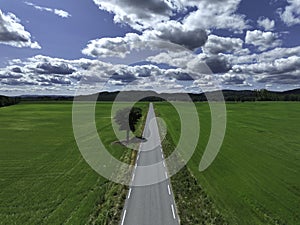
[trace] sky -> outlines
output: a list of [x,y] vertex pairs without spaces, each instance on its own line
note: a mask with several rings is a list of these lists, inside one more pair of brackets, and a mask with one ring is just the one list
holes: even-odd
[[195,93],[219,89],[251,90],[256,89],[265,89],[279,91],[300,88],[300,0],[146,0],[20,0],[0,1],[0,94],[9,96],[26,95],[74,95],[80,91],[88,93],[131,89],[138,90],[151,90],[159,92],[191,92]]

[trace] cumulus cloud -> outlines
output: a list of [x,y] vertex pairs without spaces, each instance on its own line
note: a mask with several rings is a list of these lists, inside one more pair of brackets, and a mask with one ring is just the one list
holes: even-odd
[[271,32],[265,32],[258,30],[254,30],[252,31],[247,31],[245,39],[245,43],[248,44],[256,46],[260,51],[264,51],[270,49],[280,46],[282,42],[279,39],[279,38],[278,34]]
[[295,55],[287,57],[274,59],[272,61],[258,62],[250,64],[234,65],[231,71],[231,74],[238,75],[246,74],[251,77],[253,77],[255,82],[262,83],[266,83],[289,84],[291,85],[300,80],[300,55],[296,56]]
[[76,71],[75,70],[75,69],[70,68],[69,64],[61,63],[57,65],[52,65],[52,64],[48,62],[49,63],[41,63],[37,65],[36,70],[38,73],[45,74],[63,74],[61,75],[71,74]]
[[234,0],[214,1],[207,0],[203,1],[198,1],[197,8],[197,10],[191,13],[184,19],[183,23],[188,27],[194,28],[211,29],[227,29],[235,31],[240,32],[248,28],[247,22],[244,15],[237,14],[236,12],[241,1],[242,0]]
[[288,85],[292,84],[296,84],[300,82],[300,78],[299,74],[295,75],[291,74],[286,74],[282,75],[269,75],[257,76],[256,78],[256,82],[261,83],[266,83],[270,85],[273,84],[284,84]]
[[38,10],[43,11],[45,11],[53,13],[58,16],[62,18],[67,18],[72,16],[66,11],[59,9],[54,9],[46,7],[39,6],[30,2],[25,2],[26,5],[31,6]]
[[292,26],[295,25],[300,24],[300,1],[298,0],[287,0],[288,4],[289,5],[285,7],[285,9],[280,8],[279,10],[278,8],[278,12],[282,21],[288,26]]
[[102,62],[98,60],[81,59],[75,60],[68,60],[38,55],[24,60],[11,60],[9,66],[0,69],[1,85],[0,92],[7,86],[11,88],[19,88],[20,91],[25,91],[32,90],[32,85],[38,91],[43,91],[50,88],[56,91],[60,89],[60,91],[67,89],[74,92],[79,81],[85,86],[88,93],[100,91],[107,85],[109,90],[112,86],[116,90],[125,87],[133,89],[151,89],[159,91],[168,91],[176,90],[180,91],[182,86],[179,82],[190,81],[192,80],[188,72],[182,69],[162,69],[154,65],[131,66],[119,64],[113,64]]
[[118,23],[124,23],[129,25],[135,29],[140,30],[156,27],[157,24],[169,21],[173,15],[183,13],[183,15],[192,7],[196,9],[195,11],[182,18],[184,26],[193,30],[198,29],[228,29],[240,32],[248,27],[247,23],[245,20],[245,16],[236,13],[241,0],[233,0],[215,1],[205,0],[201,1],[189,0],[150,0],[146,1],[138,0],[113,0],[109,1],[103,0],[94,0],[94,3],[99,6],[100,9],[105,10],[114,14],[114,21]]
[[193,30],[187,30],[182,26],[177,23],[167,23],[162,25],[162,23],[157,29],[162,33],[158,36],[164,40],[169,41],[172,43],[177,44],[186,48],[190,50],[193,50],[202,46],[206,43],[208,37],[206,31],[202,29],[197,28]]
[[226,85],[237,86],[250,86],[252,85],[247,82],[247,76],[241,74],[227,73],[225,74],[220,76],[222,84]]
[[12,46],[21,48],[22,47],[28,47],[36,49],[40,49],[41,48],[39,44],[37,42],[33,42],[31,39],[31,34],[27,31],[26,31],[24,27],[20,22],[20,21],[14,14],[10,13],[7,14],[3,13],[0,9],[0,43]]
[[142,29],[151,27],[154,24],[168,19],[172,14],[172,9],[171,5],[167,1],[161,0],[150,0],[146,1],[138,0],[109,0],[111,1],[103,0],[94,0],[94,3],[99,6],[100,9],[105,10],[114,14],[114,21],[118,23],[125,23],[131,26],[136,29]]
[[274,30],[275,25],[275,21],[273,20],[268,19],[270,18],[260,17],[257,21],[258,26],[262,28],[266,31],[270,31]]
[[57,94],[57,91],[67,90],[73,94],[79,81],[86,87],[87,94],[103,90],[106,84],[108,90],[114,89],[115,90],[126,87],[130,89],[163,91],[170,92],[199,91],[199,88],[208,90],[216,88],[216,83],[220,82],[224,86],[251,86],[255,82],[265,84],[289,84],[291,85],[300,80],[300,47],[296,48],[278,48],[262,53],[252,54],[240,56],[236,55],[236,58],[245,57],[244,62],[237,64],[233,64],[229,59],[228,54],[208,55],[204,53],[196,55],[191,52],[176,52],[169,54],[163,53],[151,58],[156,61],[160,60],[179,65],[179,68],[163,69],[155,65],[139,65],[131,66],[120,64],[113,64],[102,62],[98,60],[83,59],[69,60],[48,57],[39,55],[25,60],[11,60],[8,66],[0,69],[0,82],[1,86],[0,91],[2,91],[6,88],[15,89],[22,91],[31,90],[42,91],[46,90],[53,91]]
[[243,48],[244,41],[242,39],[238,38],[222,37],[214,35],[209,35],[208,40],[204,47],[202,49],[204,53],[209,54],[216,55],[220,53],[227,53],[244,54],[248,54],[249,50],[247,48]]
[[[201,47],[206,43],[208,38],[207,29],[228,29],[235,32],[241,32],[248,27],[245,16],[236,13],[241,0],[210,1],[210,0],[199,1],[189,0],[151,0],[147,1],[135,0],[114,0],[110,1],[100,0],[94,0],[94,3],[101,9],[110,12],[114,15],[114,21],[118,23],[124,23],[141,32],[139,33],[128,33],[124,36],[111,38],[107,37],[99,39],[91,40],[82,51],[82,53],[89,56],[102,58],[111,57],[115,57],[124,58],[131,53],[142,50],[174,52],[187,51],[193,51]],[[223,38],[219,46],[213,49],[213,45],[218,41],[212,37],[211,44],[207,46],[208,51],[215,52],[224,50],[230,52],[239,50],[242,55],[241,45],[243,48],[243,41],[237,38],[231,40]],[[175,21],[174,16],[178,17]],[[247,53],[246,49],[243,53]],[[193,7],[192,11],[189,10]]]
[[224,73],[228,72],[231,68],[231,66],[227,59],[225,57],[219,56],[211,56],[206,59],[205,62],[214,74],[215,73]]
[[189,61],[193,60],[195,57],[195,55],[194,55],[189,52],[164,52],[157,54],[158,55],[148,57],[147,60],[148,61],[155,63],[165,63],[171,66],[179,67],[182,68],[186,68],[187,65]]
[[14,67],[13,69],[12,67],[12,72],[18,73],[22,73],[22,71],[20,67]]
[[242,70],[256,74],[269,74],[273,75],[278,74],[284,74],[299,71],[300,69],[300,57],[298,56],[290,56],[292,57],[276,59],[272,62],[267,62],[257,63],[249,65],[245,65],[241,66]]
[[[210,51],[206,50],[206,52],[196,55],[187,52],[185,53],[161,53],[155,56],[149,57],[147,60],[158,63],[167,63],[182,68],[189,74],[195,74],[199,76],[199,80],[195,81],[193,86],[187,88],[196,88],[205,84],[208,87],[210,83],[214,87],[214,79],[220,82],[224,86],[251,87],[258,83],[267,85],[272,83],[277,84],[292,85],[300,82],[300,47],[294,47],[292,48],[276,48],[268,51],[257,53],[250,53],[241,55],[235,52],[223,54],[224,50],[214,52],[214,54]],[[205,70],[204,62],[208,65],[211,71]],[[215,74],[212,80],[211,72]]]
[[30,86],[39,84],[37,82],[33,82],[22,79],[2,79],[1,82],[2,84],[12,86],[22,86],[26,85],[27,86],[29,85]]
[[266,62],[268,63],[272,62],[276,59],[285,58],[287,58],[294,55],[300,56],[300,46],[296,46],[298,47],[286,48],[277,48],[263,52],[259,53],[255,53],[246,55],[226,55],[227,59],[233,64],[235,65],[244,64],[249,64]]
[[108,38],[104,38],[92,40],[89,43],[86,47],[86,48],[82,50],[82,53],[89,56],[106,58],[104,57],[118,57],[123,58],[130,53],[131,49],[134,48],[138,49],[139,47],[139,43],[143,42],[144,37],[139,35],[135,33],[127,33],[124,37]]
[[118,57],[123,58],[129,54],[133,51],[146,50],[144,49],[153,50],[161,50],[177,52],[180,51],[193,50],[200,47],[205,43],[207,39],[207,35],[205,31],[200,29],[192,30],[184,30],[181,24],[175,23],[169,23],[170,26],[164,25],[159,26],[158,30],[148,30],[144,31],[141,35],[134,33],[128,33],[123,37],[107,38],[103,38],[90,41],[86,48],[82,50],[82,53],[89,56],[104,58],[109,57]]

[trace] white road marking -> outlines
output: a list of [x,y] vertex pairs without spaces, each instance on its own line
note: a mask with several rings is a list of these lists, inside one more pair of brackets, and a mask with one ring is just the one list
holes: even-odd
[[139,160],[139,154],[138,154],[136,162],[137,161]]
[[168,184],[168,191],[169,195],[171,195],[170,186]]
[[163,162],[163,166],[166,167],[164,160]]
[[171,204],[172,211],[173,215],[173,218],[176,219],[174,208],[173,204]]
[[164,155],[162,153],[162,159],[164,159]]
[[123,216],[122,222],[121,225],[123,225],[125,220],[126,212],[126,211],[125,209]]
[[168,178],[167,172],[165,172],[165,177]]
[[130,198],[132,189],[130,188],[128,196],[128,200]]
[[135,176],[135,172],[134,174],[133,172],[132,181],[134,181]]

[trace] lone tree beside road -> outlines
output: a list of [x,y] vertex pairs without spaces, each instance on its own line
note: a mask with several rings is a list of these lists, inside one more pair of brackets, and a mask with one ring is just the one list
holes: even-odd
[[133,132],[135,132],[136,128],[135,127],[138,122],[142,116],[142,111],[140,108],[136,107],[131,107],[133,108],[125,108],[118,111],[117,112],[114,118],[115,122],[119,125],[119,130],[121,131],[123,130],[127,132],[126,135],[126,141],[128,144],[129,140],[129,136],[130,130]]

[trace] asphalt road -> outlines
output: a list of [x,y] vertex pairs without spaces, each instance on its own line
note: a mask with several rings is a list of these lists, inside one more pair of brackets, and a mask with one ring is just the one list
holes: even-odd
[[[152,103],[150,103],[149,111],[147,117],[143,136],[148,140],[145,142],[141,143],[137,158],[136,165],[132,175],[132,182],[133,186],[129,188],[129,190],[123,211],[120,223],[122,225],[179,225],[179,219],[177,215],[175,203],[166,166],[164,161],[164,157],[161,145],[157,122],[155,116]],[[164,178],[162,182],[145,186],[136,186],[136,184],[147,183],[157,180],[161,180],[162,176]],[[157,165],[149,171],[143,170],[143,166],[153,165]]]

